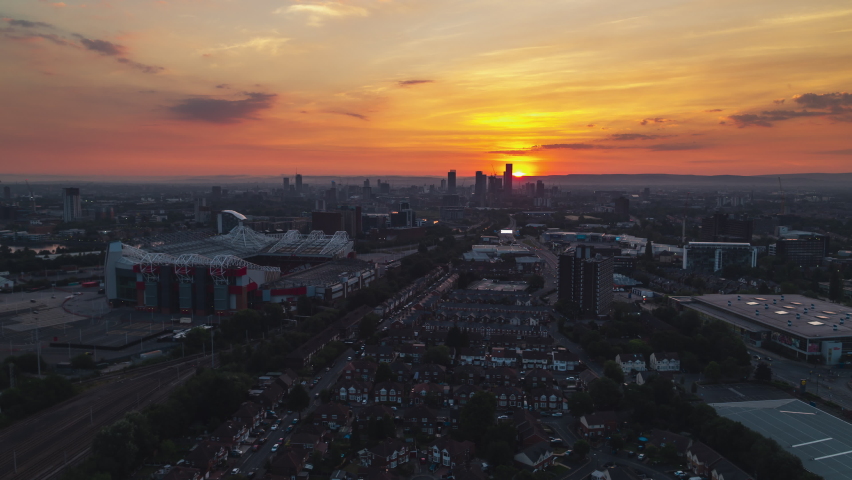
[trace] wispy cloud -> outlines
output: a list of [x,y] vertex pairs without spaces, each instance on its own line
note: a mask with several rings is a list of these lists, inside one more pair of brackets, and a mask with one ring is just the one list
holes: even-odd
[[307,15],[309,25],[314,26],[319,26],[323,24],[326,19],[337,17],[366,17],[370,13],[364,8],[345,4],[330,2],[323,3],[303,4],[297,4],[278,8],[272,13],[279,14],[300,14]]
[[290,38],[285,37],[267,36],[255,37],[243,42],[231,44],[221,45],[203,50],[205,54],[230,51],[234,52],[242,50],[251,50],[277,55],[281,52],[285,44],[289,42]]
[[368,121],[369,119],[368,117],[362,114],[357,113],[353,112],[341,111],[330,111],[326,113],[328,113],[348,116],[359,119],[364,121]]
[[253,92],[243,93],[247,98],[236,100],[203,97],[189,98],[169,108],[174,113],[181,119],[185,120],[224,124],[236,123],[246,119],[256,119],[255,113],[271,108],[277,95]]
[[429,83],[433,83],[435,81],[431,80],[405,80],[401,81],[398,81],[397,84],[402,87],[414,86],[417,85]]
[[623,134],[614,134],[610,135],[609,139],[614,140],[623,141],[646,140],[650,140],[654,139],[665,138],[675,136],[673,135],[650,135],[631,133],[627,133]]

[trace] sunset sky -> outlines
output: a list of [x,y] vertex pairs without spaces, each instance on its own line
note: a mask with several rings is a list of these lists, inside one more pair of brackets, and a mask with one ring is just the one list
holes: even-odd
[[507,161],[526,174],[616,173],[755,174],[810,172],[852,172],[852,92],[852,60],[852,4],[847,0],[694,0],[514,0],[363,0],[341,1],[243,0],[79,1],[4,0],[0,8],[0,174],[182,175],[243,174],[263,175],[438,174],[455,168],[461,176],[499,171]]

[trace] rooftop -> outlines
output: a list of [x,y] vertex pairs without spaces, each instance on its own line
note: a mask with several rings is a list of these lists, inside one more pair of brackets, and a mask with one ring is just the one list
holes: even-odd
[[[685,306],[716,316],[754,333],[769,329],[785,332],[807,338],[831,338],[852,336],[852,308],[829,302],[798,295],[725,295],[716,294],[691,297],[692,301]],[[837,330],[833,328],[836,324]]]

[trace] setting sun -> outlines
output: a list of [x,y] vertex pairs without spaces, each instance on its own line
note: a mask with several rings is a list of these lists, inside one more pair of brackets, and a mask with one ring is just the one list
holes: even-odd
[[522,177],[526,175],[524,172],[523,172],[517,171],[519,172],[514,172],[513,175],[515,177]]

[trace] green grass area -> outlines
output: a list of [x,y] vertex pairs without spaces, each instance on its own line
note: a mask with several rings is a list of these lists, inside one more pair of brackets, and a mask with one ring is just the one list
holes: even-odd
[[556,477],[560,477],[568,473],[571,469],[563,465],[555,463],[554,466],[548,469],[548,473],[555,475]]

